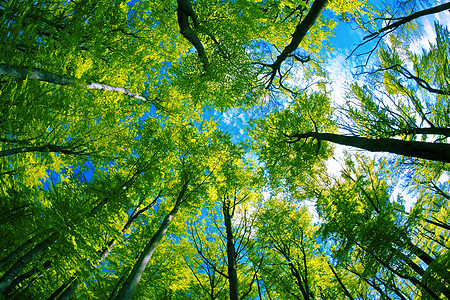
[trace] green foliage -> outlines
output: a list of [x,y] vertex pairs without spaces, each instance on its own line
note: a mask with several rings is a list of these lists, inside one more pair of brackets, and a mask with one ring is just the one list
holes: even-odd
[[[0,286],[0,297],[15,299],[108,299],[116,288],[121,288],[141,254],[177,204],[180,208],[144,269],[134,294],[135,299],[230,299],[232,249],[241,299],[352,299],[449,297],[449,218],[448,165],[432,161],[372,159],[352,154],[347,156],[339,179],[329,174],[329,162],[335,148],[315,137],[301,138],[301,134],[348,133],[374,139],[387,138],[446,143],[449,136],[449,31],[444,25],[435,23],[437,40],[419,54],[408,47],[417,33],[412,22],[393,34],[378,53],[379,68],[349,88],[346,105],[340,110],[333,106],[324,62],[335,53],[330,38],[338,22],[354,22],[362,28],[375,28],[379,17],[387,17],[365,0],[346,1],[332,0],[276,73],[273,83],[267,86],[272,66],[316,1],[188,0],[200,24],[191,29],[203,46],[208,64],[183,33],[177,20],[178,1],[92,1],[0,0]],[[252,113],[246,143],[239,143],[214,116],[229,109],[241,110],[246,115]],[[409,194],[393,197],[401,182]],[[411,12],[408,2],[398,1],[397,6]],[[405,203],[407,196],[415,197],[415,203]],[[312,200],[319,217],[312,213]]]

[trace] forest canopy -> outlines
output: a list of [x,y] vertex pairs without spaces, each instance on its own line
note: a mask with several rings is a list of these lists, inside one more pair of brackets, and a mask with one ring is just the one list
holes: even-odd
[[450,22],[448,1],[408,0],[165,0],[159,1],[137,0],[0,0],[0,299],[323,299],[450,299]]

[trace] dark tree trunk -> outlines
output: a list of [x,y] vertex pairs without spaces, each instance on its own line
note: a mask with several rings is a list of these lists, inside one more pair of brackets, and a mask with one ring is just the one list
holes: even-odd
[[233,233],[232,228],[232,222],[230,212],[230,206],[229,199],[225,199],[223,203],[223,212],[224,220],[226,231],[226,244],[227,258],[228,276],[229,286],[230,300],[239,300],[239,291],[237,275],[236,256],[234,245]]
[[32,248],[29,252],[24,255],[15,263],[11,267],[3,276],[0,280],[0,294],[4,294],[10,287],[14,280],[17,276],[33,259],[44,251],[50,245],[58,238],[59,234],[58,232],[54,232],[48,237],[44,240]]
[[[35,235],[34,237],[30,239],[25,242],[15,250],[8,255],[7,257],[3,258],[0,262],[0,268],[1,268],[9,263],[13,260],[23,251],[30,245],[37,241],[38,240],[42,237],[42,234],[38,234],[40,235]],[[51,231],[49,229],[48,232],[42,233],[45,234]]]
[[310,133],[296,134],[290,137],[295,140],[288,141],[288,143],[294,143],[299,141],[302,139],[313,138],[319,141],[325,140],[330,142],[362,149],[374,152],[387,152],[406,156],[419,158],[443,162],[450,162],[450,144],[442,143],[435,143],[412,141],[408,141],[384,138],[374,139],[369,139],[364,137],[354,136],[350,136],[328,133],[308,132]]
[[354,299],[346,287],[341,280],[332,266],[329,262],[327,262],[332,272],[336,278],[339,284],[343,290],[345,294],[350,300],[354,300]]
[[450,9],[450,3],[445,3],[431,8],[420,11],[417,12],[405,17],[400,18],[399,20],[395,22],[385,26],[379,30],[363,38],[366,39],[372,38],[377,36],[381,33],[389,30],[393,30],[413,20],[424,16],[433,14],[441,12]]
[[315,0],[312,5],[308,13],[305,18],[298,23],[294,32],[292,38],[291,42],[285,47],[280,55],[278,55],[276,60],[270,65],[268,65],[272,70],[270,78],[267,87],[269,87],[272,83],[283,62],[288,58],[290,54],[296,50],[307,33],[319,18],[325,8],[328,4],[329,0]]

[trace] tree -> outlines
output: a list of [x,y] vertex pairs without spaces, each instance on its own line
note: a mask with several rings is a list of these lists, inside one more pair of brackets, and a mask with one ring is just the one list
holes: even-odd
[[[266,293],[272,297],[279,299],[291,298],[296,299],[324,299],[328,298],[345,299],[342,287],[348,289],[341,280],[341,287],[333,280],[333,274],[327,262],[327,258],[322,255],[320,246],[315,240],[317,227],[312,224],[312,217],[305,206],[299,207],[285,199],[273,198],[265,201],[256,221],[257,226],[255,247],[264,254],[264,262],[261,267],[261,277],[264,282]],[[340,279],[334,272],[334,277]]]
[[[448,274],[443,270],[438,271],[432,270],[435,258],[412,241],[414,237],[409,234],[414,226],[411,219],[406,219],[397,211],[401,204],[389,201],[389,187],[387,182],[382,178],[384,163],[378,168],[368,159],[361,158],[355,161],[348,159],[347,164],[342,173],[342,181],[336,180],[328,192],[324,190],[320,192],[317,205],[320,213],[326,217],[327,221],[322,226],[324,237],[334,238],[337,246],[335,257],[341,258],[342,263],[352,265],[352,261],[360,261],[364,270],[361,278],[374,277],[375,282],[379,280],[375,274],[381,272],[380,267],[386,268],[387,274],[392,273],[402,280],[408,280],[420,291],[435,299],[439,299],[439,292],[444,295],[448,295]],[[361,267],[353,263],[352,272],[358,274]],[[432,279],[425,274],[433,273],[436,277]],[[388,286],[384,286],[392,293],[397,292]],[[405,295],[418,292],[403,291]],[[354,251],[351,258],[347,255]],[[423,263],[418,263],[416,259],[420,259]],[[423,264],[428,267],[423,269]],[[441,281],[442,285],[436,284]]]
[[[7,299],[188,299],[199,298],[220,299],[394,299],[449,297],[448,248],[448,135],[448,28],[436,21],[436,39],[424,51],[412,51],[411,42],[419,36],[420,17],[449,7],[445,2],[393,0],[390,6],[369,0],[261,1],[246,0],[98,1],[0,0],[0,247],[0,294]],[[343,21],[360,28],[359,33],[379,42],[371,53],[377,54],[350,85],[345,104],[338,107],[327,72],[329,60],[335,56],[333,33]],[[340,179],[328,175],[334,144],[343,144],[370,151],[383,151],[400,155],[373,160],[364,157],[364,152],[349,154]],[[250,129],[225,124],[239,110],[243,123],[252,118]],[[415,200],[411,203],[395,193],[400,187]],[[311,207],[316,201],[317,221]],[[378,39],[389,31],[389,38]]]

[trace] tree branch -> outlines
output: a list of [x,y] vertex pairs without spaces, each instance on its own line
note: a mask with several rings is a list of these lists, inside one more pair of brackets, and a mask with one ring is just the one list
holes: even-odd
[[191,27],[189,23],[189,16],[192,19],[195,29],[198,29],[199,25],[197,16],[195,12],[192,7],[190,0],[177,0],[178,9],[177,10],[177,16],[180,32],[196,49],[201,60],[203,64],[203,66],[206,72],[209,64],[204,47],[195,31]]
[[272,70],[270,76],[267,87],[268,89],[272,84],[274,79],[282,64],[290,55],[293,52],[297,49],[299,45],[310,29],[318,19],[323,11],[327,5],[329,1],[327,0],[315,0],[305,18],[299,22],[292,36],[292,40],[284,49],[274,62],[269,66]]
[[310,137],[320,140],[325,140],[330,142],[362,149],[374,152],[387,152],[406,156],[450,163],[450,144],[444,143],[434,143],[414,141],[409,141],[385,138],[373,139],[357,136],[350,136],[328,133],[309,132],[307,133],[291,135],[291,138],[295,138],[293,142],[296,142],[302,139],[306,139]]
[[6,76],[10,76],[15,79],[22,80],[32,80],[43,81],[59,85],[80,86],[88,89],[109,91],[122,93],[130,97],[146,102],[150,102],[145,98],[124,88],[109,86],[104,84],[91,82],[92,83],[78,82],[75,78],[62,76],[39,70],[34,70],[10,66],[5,64],[0,64],[0,78],[2,75]]

